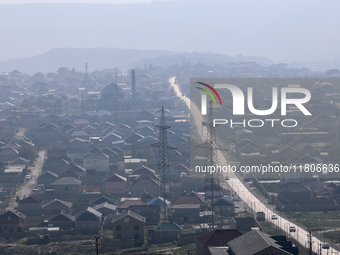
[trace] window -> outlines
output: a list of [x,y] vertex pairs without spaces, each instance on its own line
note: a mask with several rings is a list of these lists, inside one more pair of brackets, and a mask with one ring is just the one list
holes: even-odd
[[121,225],[117,225],[116,228],[117,231],[120,231],[121,229]]
[[135,234],[134,237],[135,240],[138,240],[139,238],[139,234]]
[[117,236],[116,234],[116,239],[121,239],[121,235],[119,233]]
[[127,216],[125,219],[124,217],[124,222],[129,222],[129,218]]
[[134,225],[134,230],[139,230],[139,225]]

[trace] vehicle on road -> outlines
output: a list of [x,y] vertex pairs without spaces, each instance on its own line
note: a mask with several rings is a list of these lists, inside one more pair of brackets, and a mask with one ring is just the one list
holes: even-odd
[[290,226],[289,231],[290,232],[296,232],[296,227],[294,226]]
[[30,175],[26,175],[25,177],[25,181],[29,181],[30,179]]
[[227,176],[226,175],[225,180],[229,180],[229,177]]
[[327,243],[323,243],[322,245],[322,249],[329,249],[330,247],[331,246]]
[[272,220],[277,220],[277,215],[272,215]]
[[33,167],[35,167],[35,164],[33,163],[30,165]]

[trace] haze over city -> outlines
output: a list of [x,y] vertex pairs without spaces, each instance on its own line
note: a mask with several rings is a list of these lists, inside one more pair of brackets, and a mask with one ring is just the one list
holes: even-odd
[[225,255],[324,255],[340,253],[340,68],[339,1],[296,0],[163,0],[0,0],[0,254],[43,255],[71,254]]

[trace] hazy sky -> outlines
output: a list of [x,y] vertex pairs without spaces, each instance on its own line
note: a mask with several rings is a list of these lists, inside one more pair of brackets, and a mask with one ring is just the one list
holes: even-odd
[[[211,1],[205,0],[195,1],[191,0],[171,1],[123,0],[75,0],[69,1],[57,0],[0,0],[0,3],[47,2],[52,4],[33,4],[29,5],[11,4],[0,6],[0,59],[18,58],[32,56],[46,52],[52,48],[68,47],[83,48],[111,47],[150,50],[167,50],[179,52],[190,51],[202,51],[227,54],[233,56],[240,54],[247,56],[264,56],[276,60],[316,60],[340,57],[340,35],[339,31],[340,17],[338,11],[340,7],[340,0],[255,0],[241,0]],[[122,3],[134,2],[151,4],[98,5],[82,4],[54,4],[51,2]]]
[[112,4],[121,3],[148,3],[152,1],[153,0],[0,0],[0,4],[14,4],[33,3],[98,3],[103,3],[107,4],[114,3]]

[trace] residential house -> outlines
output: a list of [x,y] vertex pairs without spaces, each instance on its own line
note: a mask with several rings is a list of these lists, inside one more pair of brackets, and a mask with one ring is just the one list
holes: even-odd
[[195,192],[191,192],[191,193],[185,195],[181,195],[174,199],[172,202],[173,205],[190,205],[197,204],[199,205],[201,210],[203,210],[205,205],[203,197]]
[[1,182],[6,183],[18,183],[23,181],[24,177],[26,174],[26,170],[25,165],[10,165],[2,172],[0,172],[0,178]]
[[75,229],[78,230],[86,230],[97,231],[101,229],[101,220],[102,214],[94,209],[90,207],[88,207],[75,215]]
[[22,213],[27,216],[41,216],[42,214],[42,202],[32,197],[28,197],[18,202],[18,211]]
[[118,212],[123,212],[129,210],[128,208],[133,205],[145,205],[147,204],[137,198],[129,198],[121,202],[118,208]]
[[290,182],[283,184],[278,190],[278,198],[281,203],[286,204],[308,204],[310,203],[312,194],[311,189],[300,182]]
[[146,175],[144,174],[155,175],[156,173],[156,171],[150,168],[143,165],[142,166],[134,170],[133,169],[132,175]]
[[61,134],[59,127],[53,124],[46,124],[42,126],[36,131],[37,133],[37,137],[39,140],[41,144],[48,144],[51,142],[60,138]]
[[108,146],[112,146],[112,144],[120,144],[124,142],[121,136],[114,133],[110,133],[108,134],[103,137],[102,138],[103,144]]
[[154,228],[154,243],[158,244],[170,242],[177,241],[179,237],[179,235],[182,231],[183,227],[173,222],[164,222]]
[[6,211],[4,214],[0,215],[0,233],[10,233],[21,232],[24,230],[22,229],[25,224],[25,220],[26,216],[23,214],[19,212],[10,211]]
[[83,176],[86,175],[86,169],[78,165],[74,164],[70,166],[65,170],[64,174],[66,172],[71,172],[75,173],[75,175],[79,177],[79,176]]
[[[209,254],[209,247],[228,247],[227,243],[243,235],[242,234],[242,233],[235,229],[216,229],[195,239],[196,243],[196,254],[199,255],[204,255]],[[247,246],[245,243],[242,245]]]
[[91,206],[104,203],[108,203],[114,205],[118,204],[119,200],[118,198],[112,196],[108,197],[107,196],[103,196],[101,197],[100,197],[91,201],[90,203],[90,207]]
[[[234,255],[265,255],[269,254],[286,255],[295,255],[299,254],[298,247],[292,247],[292,243],[287,241],[284,236],[271,236],[265,233],[258,230],[253,230],[248,232],[243,235],[228,241],[225,240],[229,249],[227,254]],[[220,253],[210,253],[214,255],[222,253]]]
[[82,130],[75,130],[71,132],[70,136],[71,140],[79,138],[77,139],[80,139],[80,141],[87,141],[89,138],[89,134]]
[[50,189],[52,188],[51,183],[55,182],[58,178],[58,174],[48,171],[46,171],[38,176],[37,181],[38,181],[38,185],[44,185],[44,189]]
[[126,143],[137,143],[139,139],[140,140],[144,138],[145,137],[135,132],[133,132],[133,133],[126,137],[125,140]]
[[159,224],[160,219],[160,215],[161,209],[159,205],[130,205],[127,209],[132,211],[144,217],[145,219],[145,225],[155,225]]
[[145,218],[138,214],[132,211],[128,210],[112,218],[113,238],[119,240],[121,245],[118,247],[124,248],[124,243],[128,240],[133,240],[134,246],[139,246],[143,245],[144,241],[144,236]]
[[53,194],[57,196],[65,196],[80,195],[81,191],[81,180],[71,177],[64,177],[57,180],[53,183],[51,185],[53,188]]
[[69,166],[69,162],[61,157],[49,157],[44,163],[42,170],[45,171],[49,171],[58,174],[58,175],[65,171]]
[[94,170],[100,172],[107,172],[110,170],[109,167],[109,156],[106,155],[100,152],[96,152],[98,153],[91,153],[86,156],[83,160],[83,167],[87,170]]
[[217,199],[214,203],[215,212],[218,211],[222,211],[222,215],[225,216],[233,216],[235,212],[235,205],[233,201],[231,196],[225,196],[227,197],[222,197]]
[[0,162],[5,162],[5,163],[13,161],[19,157],[19,151],[15,149],[11,148],[1,148],[0,151]]
[[70,230],[74,228],[75,222],[75,217],[71,215],[64,212],[60,212],[60,213],[51,217],[47,220],[48,226],[57,227],[59,227],[59,229],[66,230]]
[[132,182],[130,186],[130,190],[131,194],[135,195],[139,195],[145,193],[143,192],[147,192],[155,196],[158,194],[158,187],[159,182],[148,175],[144,175],[140,176]]
[[111,194],[122,195],[127,193],[127,179],[117,174],[114,174],[114,175],[108,178],[104,181],[104,194]]
[[145,120],[154,121],[155,118],[155,114],[154,114],[147,110],[144,110],[140,112],[136,115],[135,119],[138,121],[139,120]]
[[154,199],[154,196],[153,195],[148,193],[147,191],[146,193],[145,193],[141,196],[141,200],[146,203],[147,203],[153,199]]
[[318,197],[330,197],[331,194],[334,189],[338,187],[338,185],[334,183],[328,183],[321,186],[316,187],[314,190],[313,196]]
[[101,213],[102,213],[103,216],[107,216],[107,215],[116,213],[117,206],[115,205],[113,205],[107,202],[99,204],[93,206],[92,208]]
[[148,202],[148,205],[157,205],[161,207],[165,207],[164,206],[166,202],[166,206],[170,205],[172,203],[166,199],[165,198],[165,201],[163,197],[157,197],[153,199]]
[[55,200],[52,200],[43,205],[42,210],[43,208],[43,214],[46,215],[50,215],[57,214],[61,212],[64,212],[68,214],[72,214],[72,205],[74,205],[70,202],[65,201],[57,199],[53,199]]
[[116,164],[124,159],[123,158],[123,157],[118,156],[118,153],[114,151],[109,149],[110,148],[105,147],[105,148],[101,150],[101,152],[108,156],[109,156],[109,164]]
[[186,224],[199,223],[200,221],[200,205],[198,204],[173,204],[169,205],[169,216],[175,223],[180,224]]
[[70,140],[68,146],[68,150],[73,152],[77,151],[78,152],[87,152],[89,148],[90,144],[90,141],[85,139],[82,139],[78,137],[75,138]]

